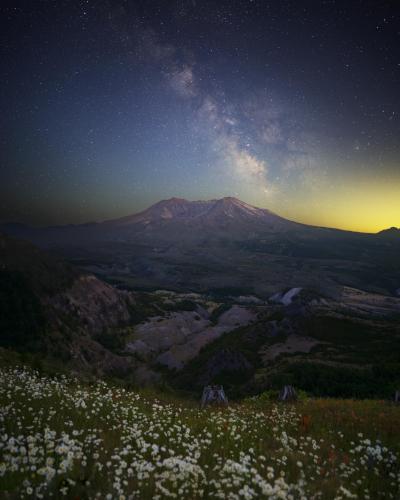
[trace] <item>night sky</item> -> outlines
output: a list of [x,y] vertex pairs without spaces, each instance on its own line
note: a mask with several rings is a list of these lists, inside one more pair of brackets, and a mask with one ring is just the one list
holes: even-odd
[[1,109],[0,220],[37,224],[76,223],[112,218],[136,212],[161,199],[177,196],[189,199],[209,199],[232,195],[252,204],[271,209],[288,218],[308,223],[366,231],[375,231],[400,224],[400,8],[395,1],[239,1],[231,0],[133,1],[37,1],[1,3]]

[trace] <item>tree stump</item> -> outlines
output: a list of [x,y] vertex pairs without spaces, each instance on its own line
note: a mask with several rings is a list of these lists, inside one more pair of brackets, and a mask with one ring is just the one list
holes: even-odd
[[293,387],[289,385],[285,385],[279,394],[279,400],[284,402],[297,401],[297,395]]
[[204,387],[200,405],[202,409],[206,406],[211,405],[215,405],[228,406],[228,400],[225,394],[223,387],[220,385],[216,385],[210,386],[211,385]]

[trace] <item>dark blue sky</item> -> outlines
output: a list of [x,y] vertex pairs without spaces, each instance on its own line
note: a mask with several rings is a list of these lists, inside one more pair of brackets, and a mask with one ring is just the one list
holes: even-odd
[[38,224],[80,222],[110,218],[134,212],[160,199],[175,196],[206,199],[231,195],[305,222],[372,231],[390,225],[400,225],[400,17],[395,2],[205,1],[42,1],[10,2],[2,7],[1,53],[1,126],[0,219]]

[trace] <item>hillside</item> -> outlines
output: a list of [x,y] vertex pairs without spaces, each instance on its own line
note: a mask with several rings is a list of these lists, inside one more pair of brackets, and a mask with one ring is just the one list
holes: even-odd
[[129,368],[128,360],[121,358],[107,350],[96,341],[96,336],[111,330],[116,330],[130,322],[134,299],[126,292],[119,291],[94,277],[85,273],[23,241],[0,235],[0,346],[23,352],[33,353],[67,363],[71,369],[84,370],[101,373],[126,372]]
[[218,231],[229,231],[233,239],[246,237],[254,231],[279,231],[292,230],[303,226],[285,219],[266,209],[257,208],[233,197],[227,197],[222,199],[202,201],[190,201],[179,198],[173,198],[161,201],[138,213],[119,218],[97,223],[90,223],[79,225],[56,226],[37,228],[16,224],[4,224],[0,228],[5,232],[32,240],[43,245],[74,244],[78,242],[87,244],[91,241],[131,241],[139,235],[147,239],[171,238],[177,236],[176,231],[181,229],[181,235],[190,240],[197,240],[199,235],[194,234],[193,230],[202,231],[208,234]]
[[168,396],[136,391],[99,382],[86,386],[69,377],[50,378],[16,365],[0,368],[0,451],[2,458],[0,465],[0,490],[3,498],[127,498],[186,498],[190,499],[211,498],[323,498],[327,500],[348,498],[395,499],[400,495],[400,444],[398,438],[400,407],[380,401],[304,400],[294,405],[277,403],[261,398],[245,401],[225,409],[198,409],[195,403],[181,401]]
[[211,290],[207,293],[177,292],[162,290],[151,292],[121,290],[92,275],[83,272],[28,243],[3,236],[1,240],[2,278],[0,285],[0,346],[22,352],[38,361],[62,366],[86,376],[113,376],[143,384],[161,385],[168,383],[177,390],[193,394],[209,383],[224,383],[230,397],[237,398],[280,387],[287,382],[318,396],[351,397],[391,397],[399,385],[400,361],[400,298],[337,285],[331,296],[309,288],[298,287],[277,292],[265,299],[249,294],[239,294],[237,289]]

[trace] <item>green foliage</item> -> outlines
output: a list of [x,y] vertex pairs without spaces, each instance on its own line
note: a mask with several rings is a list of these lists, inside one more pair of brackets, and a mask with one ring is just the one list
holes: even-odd
[[271,386],[277,388],[288,384],[306,391],[315,396],[324,397],[359,398],[359,399],[372,398],[392,397],[396,387],[400,387],[400,364],[362,369],[358,369],[339,366],[330,366],[319,363],[304,362],[290,363],[283,369],[271,377]]
[[245,398],[243,402],[246,404],[254,404],[258,406],[264,406],[265,403],[269,403],[273,401],[278,401],[279,391],[275,389],[271,389],[260,393],[259,395],[248,397],[250,398]]
[[202,349],[197,357],[191,361],[176,375],[171,375],[171,383],[180,389],[189,390],[199,390],[203,385],[203,375],[207,368],[210,359],[221,351],[225,350],[240,353],[250,365],[248,370],[222,371],[213,377],[212,383],[217,383],[222,384],[229,393],[231,398],[239,398],[249,394],[246,384],[250,382],[256,367],[260,365],[261,361],[258,353],[259,349],[265,342],[265,331],[262,325],[256,324],[237,328],[237,329],[223,334],[213,342],[207,345]]
[[[49,377],[35,371],[11,364],[0,368],[0,432],[3,449],[0,479],[2,498],[103,498],[187,498],[193,500],[204,498],[240,498],[248,485],[249,498],[399,498],[400,448],[398,433],[400,406],[382,401],[367,401],[315,399],[301,400],[293,404],[277,404],[270,399],[275,395],[271,391],[227,408],[209,407],[201,411],[197,404],[176,398],[173,394],[159,393],[151,389],[138,390],[97,380],[87,384],[68,376]],[[26,466],[27,457],[36,467]]]
[[[255,405],[258,407],[263,407],[267,403],[275,402],[278,401],[279,397],[280,390],[276,389],[270,389],[265,391],[258,395],[247,398],[243,400],[243,404]],[[306,401],[310,398],[306,391],[296,389],[297,401]]]
[[126,338],[129,333],[128,331],[121,329],[113,329],[102,332],[95,337],[95,340],[101,344],[102,346],[111,351],[116,352],[122,351],[125,347],[126,343]]
[[0,261],[4,270],[23,274],[27,284],[29,284],[29,288],[40,297],[44,295],[53,295],[71,286],[73,282],[81,273],[76,269],[64,262],[57,259],[50,254],[40,250],[28,242],[8,237],[0,234]]
[[377,333],[375,329],[371,326],[367,326],[363,324],[352,321],[346,318],[337,318],[327,316],[329,317],[323,317],[309,318],[307,321],[307,327],[311,336],[319,340],[344,345],[342,344],[350,345],[355,343],[359,344],[362,337],[363,342],[370,342],[376,339]]
[[297,397],[299,401],[305,401],[309,399],[309,396],[307,392],[303,390],[296,390]]
[[225,299],[233,296],[248,295],[254,293],[253,287],[249,286],[226,286],[222,287],[209,288],[209,292],[210,296],[216,300]]
[[225,312],[229,310],[231,307],[231,305],[226,303],[224,303],[220,305],[213,310],[210,316],[210,320],[213,324],[217,324],[218,322],[219,317]]
[[11,347],[17,350],[26,350],[31,349],[37,344],[46,326],[46,322],[43,308],[39,300],[33,291],[28,281],[22,273],[2,270],[0,272],[0,345],[4,347]]
[[193,301],[185,299],[169,304],[163,304],[162,307],[164,310],[172,312],[183,311],[189,311],[187,312],[195,311],[197,308],[197,304]]
[[157,301],[153,294],[141,293],[136,296],[135,303],[129,303],[128,306],[132,324],[138,324],[144,321],[148,318],[152,316],[162,315],[163,313],[161,306],[161,300]]

